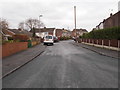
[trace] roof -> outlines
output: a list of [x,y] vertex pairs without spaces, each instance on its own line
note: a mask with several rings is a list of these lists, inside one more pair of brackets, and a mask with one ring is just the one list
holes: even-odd
[[[53,32],[55,28],[39,28],[41,29],[35,28],[35,31],[38,32],[51,32],[52,31]],[[32,30],[29,32],[34,32]]]
[[108,18],[103,20],[103,23],[106,19],[107,20],[111,18],[111,16],[114,17],[116,15],[118,15],[119,18],[120,14],[120,11],[118,11],[118,12],[112,15],[112,14],[112,12],[109,18],[108,16]]
[[[76,31],[80,31],[89,32],[85,29],[76,29],[76,30]],[[75,30],[75,29],[73,30],[74,32]]]
[[8,30],[2,30],[3,34],[13,36],[11,35],[15,35],[15,33]]
[[32,33],[26,30],[14,29],[10,29],[8,30],[16,34],[24,34],[29,36],[32,37]]

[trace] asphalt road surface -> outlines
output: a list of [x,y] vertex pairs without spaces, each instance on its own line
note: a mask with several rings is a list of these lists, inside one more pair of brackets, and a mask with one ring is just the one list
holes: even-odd
[[105,56],[99,54],[84,48],[80,47],[74,45],[75,42],[71,40],[69,41],[62,41],[54,44],[54,46],[47,46],[47,47],[44,53],[29,63],[13,73],[3,79],[3,88],[117,88],[118,86],[118,60],[116,59]]

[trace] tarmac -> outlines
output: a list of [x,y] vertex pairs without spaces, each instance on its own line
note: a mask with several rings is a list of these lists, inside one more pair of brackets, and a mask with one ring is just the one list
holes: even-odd
[[47,46],[42,45],[44,44],[40,44],[33,47],[29,48],[28,49],[17,53],[10,56],[6,57],[2,59],[2,78],[6,76],[15,71],[26,64],[31,61],[38,56],[43,53],[46,47]]
[[[2,59],[2,77],[0,78],[3,78],[8,75],[15,71],[21,67],[28,63],[34,59],[38,56],[42,54],[45,50],[46,46],[42,45],[44,44],[41,44],[37,45],[33,47],[26,49],[28,50],[22,51],[17,53]],[[103,48],[96,47],[94,46],[88,45],[81,43],[72,43],[75,44],[77,46],[79,46],[93,51],[102,55],[103,55],[114,58],[120,59],[120,52],[118,51],[111,50]]]

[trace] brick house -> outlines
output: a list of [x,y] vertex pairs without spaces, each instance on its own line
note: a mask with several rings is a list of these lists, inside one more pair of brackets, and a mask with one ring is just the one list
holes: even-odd
[[62,29],[56,29],[56,36],[58,37],[62,37],[62,33],[63,33]]
[[108,18],[103,20],[103,22],[100,22],[100,24],[96,26],[97,27],[92,30],[106,29],[106,28],[119,27],[120,25],[120,11],[119,11],[113,15],[111,12],[110,17],[108,17]]
[[75,31],[75,28],[72,32],[72,37],[76,37],[77,36],[78,37],[84,35],[82,34],[89,32],[85,29],[76,29]]
[[120,26],[120,11],[114,14],[115,15],[110,14],[110,17],[104,20],[103,23],[103,27],[105,28],[109,28],[116,27]]

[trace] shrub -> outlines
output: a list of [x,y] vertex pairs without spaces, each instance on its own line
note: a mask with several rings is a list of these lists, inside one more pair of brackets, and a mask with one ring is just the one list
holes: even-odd
[[86,38],[97,39],[116,39],[120,40],[120,27],[112,27],[114,28],[109,28],[105,29],[97,30],[89,32],[90,33],[83,34],[82,38]]

